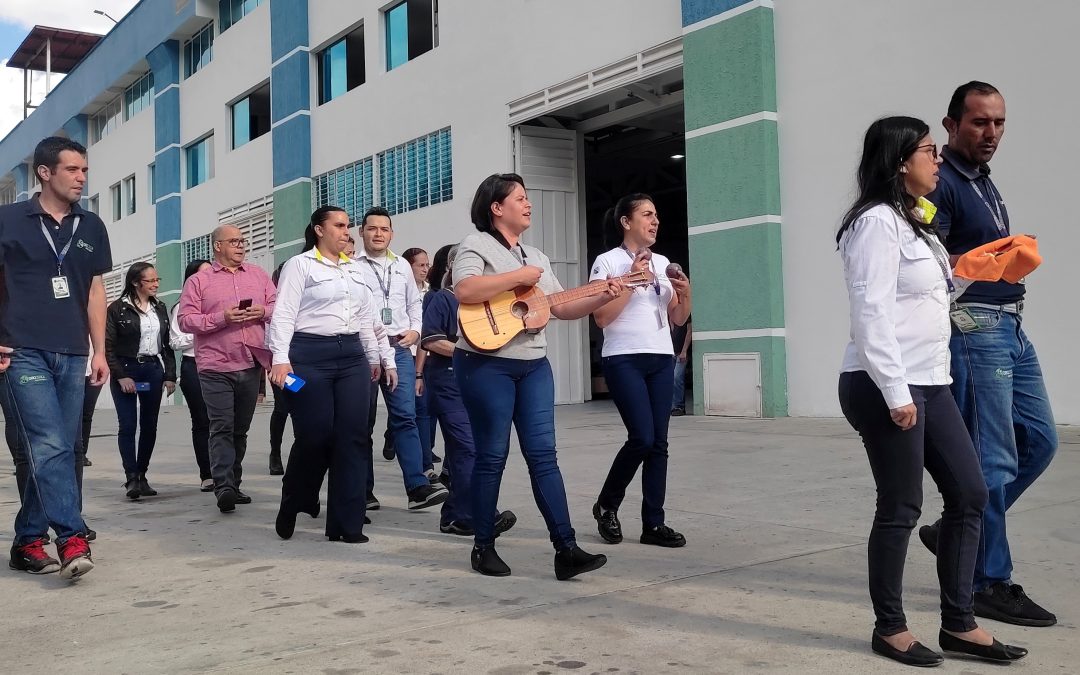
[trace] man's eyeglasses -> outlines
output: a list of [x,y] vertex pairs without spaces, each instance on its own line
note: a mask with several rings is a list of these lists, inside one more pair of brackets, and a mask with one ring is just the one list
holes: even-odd
[[930,155],[934,160],[938,159],[939,155],[938,148],[936,144],[927,144],[919,146],[915,149],[916,152],[922,150],[928,150]]
[[248,244],[248,240],[244,238],[229,238],[231,239],[218,240],[229,245],[233,247],[246,247]]

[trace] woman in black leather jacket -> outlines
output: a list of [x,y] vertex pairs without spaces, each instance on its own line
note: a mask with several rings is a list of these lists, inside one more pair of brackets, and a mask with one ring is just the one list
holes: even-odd
[[[154,266],[143,261],[132,265],[127,271],[124,289],[120,297],[108,306],[105,347],[111,378],[110,386],[118,417],[118,444],[126,476],[125,488],[127,497],[133,500],[158,494],[147,482],[146,474],[156,441],[158,418],[164,387],[171,396],[176,387],[176,364],[169,337],[169,320],[166,306],[155,298],[160,281]],[[135,439],[137,425],[140,430],[137,448]]]

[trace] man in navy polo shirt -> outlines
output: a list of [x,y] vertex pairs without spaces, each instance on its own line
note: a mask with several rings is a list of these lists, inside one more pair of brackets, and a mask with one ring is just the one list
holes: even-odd
[[[17,516],[9,567],[37,574],[59,571],[63,578],[76,578],[94,568],[81,513],[73,450],[81,417],[88,352],[87,334],[95,352],[91,364],[91,383],[100,385],[108,376],[104,346],[106,298],[101,274],[111,269],[111,252],[106,228],[98,216],[79,207],[87,175],[86,148],[66,138],[52,137],[39,142],[34,155],[34,169],[42,190],[30,200],[0,207],[0,350],[11,349],[2,358],[4,392],[29,466],[22,506]],[[45,552],[49,527],[55,531],[59,562]]]
[[[1057,618],[1030,599],[1019,585],[1012,583],[1012,563],[1006,532],[1006,512],[1048,466],[1057,448],[1056,429],[1036,352],[1020,326],[1025,290],[1024,283],[974,282],[958,301],[950,345],[952,390],[979,455],[990,498],[983,515],[982,533],[974,579],[976,615],[1018,625],[1050,626]],[[936,191],[927,198],[938,207],[936,222],[952,258],[1009,234],[1009,217],[1004,201],[990,178],[988,163],[996,151],[1004,131],[1005,103],[997,89],[987,83],[973,81],[956,88],[943,123],[949,135]],[[936,553],[937,529],[936,525],[920,528],[920,539]]]

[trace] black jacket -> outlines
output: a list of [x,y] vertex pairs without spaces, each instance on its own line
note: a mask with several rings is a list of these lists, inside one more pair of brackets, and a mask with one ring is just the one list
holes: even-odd
[[[109,305],[107,312],[105,343],[105,354],[112,378],[117,379],[127,377],[120,361],[120,357],[137,358],[141,336],[141,314],[123,298],[119,298]],[[156,299],[151,299],[151,306],[156,313],[160,324],[159,352],[164,364],[165,381],[176,382],[176,363],[174,353],[170,345],[169,318],[165,305]]]

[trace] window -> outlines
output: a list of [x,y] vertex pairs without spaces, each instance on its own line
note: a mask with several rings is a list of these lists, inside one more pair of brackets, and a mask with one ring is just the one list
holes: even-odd
[[95,195],[89,198],[87,210],[95,214],[99,214],[99,195]]
[[124,215],[133,215],[136,211],[136,183],[135,176],[133,175],[124,179],[122,189],[124,208]]
[[319,103],[323,104],[365,83],[364,40],[363,26],[361,26],[325,49],[318,54]]
[[182,242],[181,247],[182,259],[182,266],[186,267],[186,265],[195,260],[211,260],[213,257],[212,253],[211,234],[209,233]]
[[212,21],[189,40],[185,41],[183,50],[184,72],[185,79],[210,63],[212,59],[212,49],[214,38],[214,25]]
[[407,0],[385,11],[386,47],[387,71],[391,70],[429,51],[438,45],[437,0]]
[[452,160],[450,128],[446,128],[378,154],[379,176],[379,201],[392,215],[428,206],[452,199]]
[[373,163],[371,157],[339,168],[313,178],[312,194],[313,209],[325,205],[334,205],[346,209],[351,223],[358,223],[365,211],[373,205]]
[[124,107],[122,96],[118,96],[108,103],[97,113],[91,117],[89,125],[91,144],[98,142],[117,129],[123,122]]
[[256,138],[270,131],[271,123],[271,112],[270,86],[268,82],[244,98],[232,105],[233,131],[233,149],[237,148]]
[[220,32],[224,32],[230,27],[244,17],[252,12],[257,7],[262,4],[262,0],[219,0],[219,12]]
[[186,188],[192,188],[198,186],[213,177],[212,150],[213,135],[211,135],[185,148],[186,168]]
[[[16,193],[16,187],[12,184],[0,188],[0,206],[15,203],[17,194]],[[91,199],[97,199],[95,197]]]
[[148,203],[152,205],[156,204],[155,185],[156,187],[156,163],[153,163],[148,166],[147,174]]
[[149,107],[153,100],[154,96],[154,81],[152,72],[148,72],[138,80],[127,88],[124,93],[124,121],[128,120],[141,111]]
[[121,187],[119,183],[118,183],[110,187],[110,193],[112,208],[112,221],[117,221],[121,219],[122,213]]

